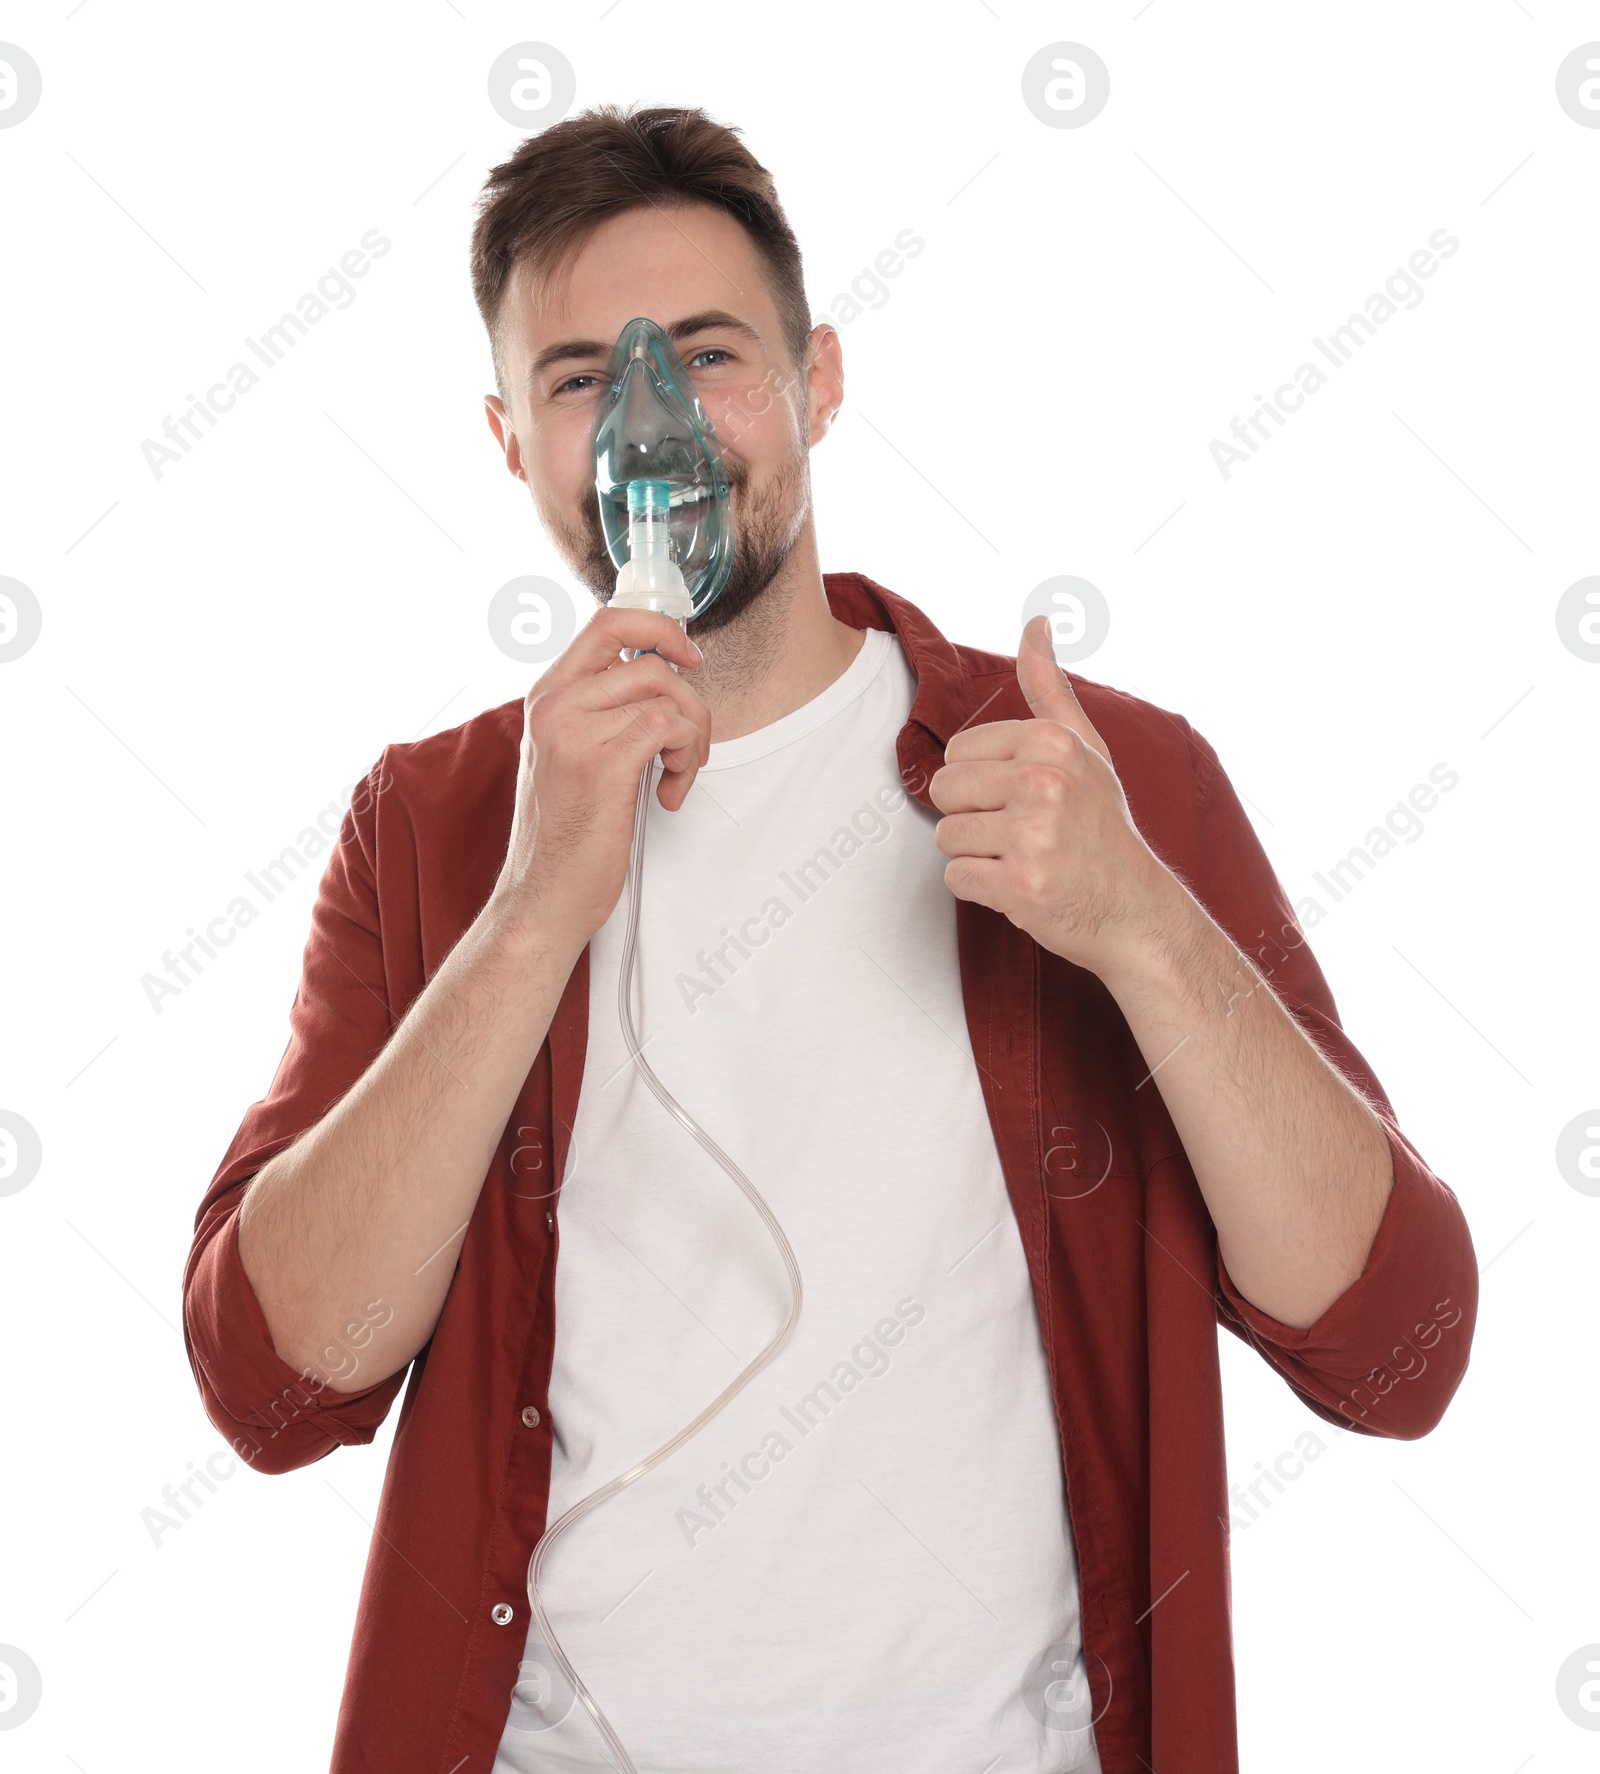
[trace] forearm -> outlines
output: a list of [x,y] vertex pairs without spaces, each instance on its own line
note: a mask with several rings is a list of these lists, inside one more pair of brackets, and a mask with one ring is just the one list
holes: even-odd
[[[432,1334],[454,1273],[456,1256],[496,1146],[584,944],[567,919],[539,922],[492,899],[447,958],[365,1074],[321,1121],[256,1174],[240,1206],[239,1253],[282,1358],[343,1390],[363,1388],[403,1368]],[[327,1359],[349,1325],[372,1329],[353,1362]]]
[[1324,1058],[1260,973],[1180,882],[1166,910],[1127,957],[1102,975],[1128,1022],[1150,1071],[1139,1088],[1160,1090],[1217,1229],[1219,1253],[1238,1289],[1261,1310],[1291,1327],[1311,1325],[1361,1273],[1393,1184],[1392,1158],[1381,1123],[1356,1090]]

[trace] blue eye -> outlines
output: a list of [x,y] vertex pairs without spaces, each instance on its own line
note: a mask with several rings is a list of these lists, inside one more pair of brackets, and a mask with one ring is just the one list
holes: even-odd
[[601,379],[593,374],[581,373],[566,379],[557,385],[553,392],[557,395],[569,392],[584,392],[588,390],[578,388],[577,384],[584,383],[595,384]]
[[[708,347],[692,355],[687,367],[693,368],[699,366],[702,359],[709,357],[718,357],[731,362],[731,353],[724,348],[716,347]],[[716,367],[707,365],[703,367]]]

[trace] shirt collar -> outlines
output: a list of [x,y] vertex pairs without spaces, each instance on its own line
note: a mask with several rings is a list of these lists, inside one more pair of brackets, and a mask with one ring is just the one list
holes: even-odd
[[976,719],[1000,720],[1016,714],[1002,693],[1008,683],[1015,687],[1014,672],[997,687],[986,679],[979,694],[963,650],[951,643],[921,609],[860,573],[824,573],[824,588],[834,617],[855,627],[885,629],[897,636],[916,681],[916,693],[897,747],[909,790],[920,803],[931,806],[926,787],[929,776],[942,765],[944,749],[955,732]]

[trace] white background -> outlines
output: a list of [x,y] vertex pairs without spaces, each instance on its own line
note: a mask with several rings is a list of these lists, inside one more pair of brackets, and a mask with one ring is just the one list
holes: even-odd
[[[1594,1030],[1595,701],[1600,671],[1560,645],[1553,613],[1564,588],[1595,571],[1599,137],[1556,105],[1556,66],[1600,31],[1600,7],[1543,0],[1293,9],[1259,3],[681,8],[493,5],[481,0],[263,10],[64,1],[0,8],[0,31],[44,70],[38,111],[0,136],[3,343],[0,566],[43,606],[40,642],[0,672],[5,897],[0,1102],[40,1131],[42,1170],[0,1205],[0,1334],[5,1338],[0,1635],[41,1666],[44,1703],[2,1746],[17,1770],[323,1766],[389,1437],[274,1479],[240,1470],[157,1547],[140,1515],[223,1443],[202,1413],[179,1335],[179,1279],[200,1194],[281,1054],[315,880],[310,870],[158,1015],[139,982],[394,742],[522,694],[530,674],[491,644],[484,611],[498,586],[524,572],[572,583],[483,422],[491,368],[466,269],[475,191],[520,136],[486,101],[487,67],[511,43],[552,42],[577,69],[577,99],[696,103],[740,126],[784,194],[818,314],[906,227],[927,247],[843,333],[848,405],[813,462],[824,566],[861,569],[922,605],[952,639],[1013,652],[1026,593],[1053,573],[1093,580],[1112,608],[1110,640],[1077,670],[1182,712],[1214,743],[1294,899],[1443,761],[1461,783],[1310,935],[1350,1032],[1391,1094],[1405,1132],[1462,1199],[1485,1270],[1472,1366],[1440,1428],[1418,1443],[1340,1437],[1234,1540],[1234,1605],[1244,1770],[1587,1770],[1600,1742],[1560,1712],[1556,1670],[1600,1634],[1600,1560],[1594,1548],[1595,1292],[1600,1202],[1565,1183],[1553,1157],[1559,1130],[1600,1101]],[[139,449],[372,227],[393,241],[357,291],[159,480]],[[1460,250],[1252,460],[1224,480],[1207,448],[1442,227]],[[1256,1356],[1223,1335],[1230,1473],[1248,1480],[1319,1423]],[[1048,129],[1021,102],[1023,64],[1062,38],[1090,44],[1110,67],[1111,101],[1088,127]]]

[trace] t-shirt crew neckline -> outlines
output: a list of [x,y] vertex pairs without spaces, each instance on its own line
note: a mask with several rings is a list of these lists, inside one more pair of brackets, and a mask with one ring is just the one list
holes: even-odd
[[890,631],[873,628],[865,630],[862,644],[847,669],[813,698],[777,720],[738,738],[710,744],[708,761],[701,770],[716,770],[747,764],[806,737],[863,694],[880,673],[896,642]]

